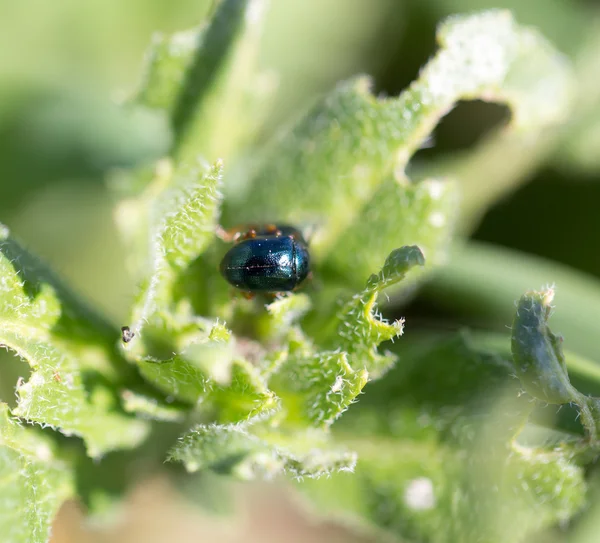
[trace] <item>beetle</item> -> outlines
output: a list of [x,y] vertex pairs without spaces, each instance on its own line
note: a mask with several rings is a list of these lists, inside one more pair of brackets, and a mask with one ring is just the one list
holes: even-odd
[[308,277],[310,270],[310,257],[307,243],[299,230],[289,225],[266,224],[268,225],[249,225],[243,229],[237,228],[228,231],[220,230],[219,235],[223,239],[236,243],[224,256],[220,265],[220,272],[231,285],[250,294],[259,293],[282,293],[294,290]]

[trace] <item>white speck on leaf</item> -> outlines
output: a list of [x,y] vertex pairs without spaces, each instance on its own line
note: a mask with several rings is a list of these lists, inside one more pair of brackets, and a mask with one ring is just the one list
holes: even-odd
[[419,477],[409,482],[404,493],[404,501],[407,507],[416,511],[423,511],[431,509],[435,506],[435,498],[433,484],[430,478],[424,477]]
[[434,212],[430,214],[429,220],[430,224],[435,227],[439,228],[444,226],[446,222],[446,219],[444,214],[440,212]]
[[434,200],[438,200],[443,196],[445,185],[445,183],[441,181],[427,181],[427,187],[430,197]]

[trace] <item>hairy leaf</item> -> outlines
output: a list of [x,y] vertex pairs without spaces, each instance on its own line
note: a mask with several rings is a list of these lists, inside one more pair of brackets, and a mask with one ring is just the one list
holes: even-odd
[[218,161],[213,167],[199,162],[193,166],[185,165],[172,172],[169,167],[156,180],[157,185],[152,185],[145,199],[126,201],[121,208],[121,216],[124,222],[130,220],[129,209],[145,207],[147,218],[146,226],[151,232],[146,260],[140,260],[140,265],[145,272],[141,290],[133,310],[131,330],[135,335],[132,341],[125,345],[125,350],[132,358],[149,357],[159,360],[169,359],[176,345],[183,340],[180,350],[192,341],[183,337],[191,336],[191,329],[200,325],[189,313],[185,307],[173,308],[173,288],[182,270],[204,251],[212,239],[218,214],[220,195],[218,191],[221,180],[222,165]]
[[[560,448],[540,441],[527,446],[517,438],[533,407],[532,397],[521,393],[520,383],[513,377],[513,362],[496,353],[478,351],[462,336],[446,338],[424,336],[421,340],[402,345],[403,363],[388,373],[385,378],[367,386],[362,400],[333,427],[337,443],[352,447],[359,455],[356,476],[351,479],[335,476],[303,487],[322,509],[356,514],[409,540],[429,540],[438,542],[465,541],[512,542],[532,532],[569,518],[583,506],[586,489],[582,471],[573,458],[575,449],[564,443]],[[341,500],[331,501],[330,496],[344,496]]]
[[327,427],[341,415],[360,393],[369,378],[365,369],[354,370],[348,362],[348,355],[344,352],[322,352],[310,354],[301,351],[291,353],[269,384],[282,400],[282,406],[286,413],[286,421],[298,424],[307,423],[316,427]]
[[9,415],[8,407],[4,404],[0,404],[0,532],[4,541],[12,543],[47,543],[53,520],[63,501],[73,496],[75,491],[72,471],[64,462],[56,458],[52,441],[38,432],[21,427],[19,423]]
[[391,252],[379,274],[372,274],[364,290],[348,301],[334,318],[328,315],[329,320],[319,319],[312,325],[329,350],[320,351],[297,329],[291,329],[287,337],[288,350],[275,357],[277,367],[269,369],[269,385],[282,399],[281,405],[287,422],[295,424],[309,423],[314,426],[326,428],[338,418],[356,399],[370,377],[377,377],[397,360],[391,353],[379,354],[377,348],[381,342],[395,338],[402,333],[403,321],[397,321],[391,324],[380,319],[374,312],[378,293],[403,279],[407,271],[415,266],[424,264],[424,258],[418,247],[404,247]]
[[242,425],[200,425],[185,434],[170,452],[169,461],[182,462],[188,471],[194,471],[210,469],[218,472],[231,473],[243,479],[270,478],[283,472],[297,478],[315,478],[335,472],[353,470],[357,457],[352,453],[340,450],[321,449],[327,442],[323,435],[317,432],[299,436],[290,441],[285,435],[263,430],[256,431],[252,424],[247,423]]
[[284,297],[271,303],[266,306],[267,313],[260,324],[260,332],[267,337],[272,337],[283,336],[290,330],[291,326],[307,313],[311,306],[310,298],[305,294],[296,294]]
[[[373,196],[361,211],[355,222],[346,229],[339,243],[333,246],[326,259],[324,272],[342,281],[347,285],[354,285],[368,277],[372,270],[381,265],[382,256],[390,253],[397,247],[416,243],[425,256],[428,262],[437,265],[445,263],[454,222],[459,203],[455,185],[447,180],[429,179],[414,184],[407,179],[399,181],[390,177],[383,181]],[[421,273],[415,273],[401,286],[404,290],[419,277]]]
[[72,294],[15,242],[8,237],[8,231],[4,229],[0,247],[0,295],[3,299],[0,314],[1,329],[0,340],[3,344],[29,363],[33,371],[28,382],[17,384],[18,403],[12,414],[32,422],[58,429],[64,434],[81,436],[86,443],[90,455],[98,456],[109,450],[137,446],[145,436],[148,429],[145,423],[126,416],[121,411],[118,399],[109,383],[117,384],[130,371],[111,349],[118,333],[78,303]]
[[203,411],[212,415],[221,422],[237,422],[273,409],[276,405],[274,396],[267,388],[256,370],[249,364],[240,360],[233,361],[229,382],[220,384],[211,379],[199,366],[180,357],[176,357],[172,360],[160,363],[140,361],[139,366],[144,377],[162,391],[182,401],[196,406]]
[[[452,17],[440,26],[438,33],[440,49],[413,84],[397,98],[377,99],[369,92],[369,79],[359,78],[341,85],[288,133],[275,143],[248,190],[230,195],[228,216],[251,220],[263,219],[288,221],[294,224],[313,226],[316,230],[311,243],[317,266],[332,267],[348,281],[362,281],[374,263],[382,260],[393,247],[405,242],[421,246],[433,265],[442,261],[452,225],[456,198],[454,188],[427,184],[420,190],[405,179],[404,170],[409,160],[441,118],[460,99],[482,99],[507,103],[513,111],[513,127],[537,130],[564,118],[569,98],[569,69],[564,60],[533,30],[519,27],[507,11],[490,11],[475,15]],[[535,65],[535,78],[523,68]],[[409,225],[405,238],[401,230]],[[357,234],[361,241],[351,244]],[[394,201],[396,212],[389,213]],[[358,267],[360,274],[349,274]],[[388,223],[382,233],[384,219]],[[411,201],[411,209],[404,210]]]
[[580,410],[582,422],[589,434],[593,444],[597,447],[598,433],[597,427],[600,420],[600,399],[590,397],[581,393],[571,384],[568,374],[566,361],[562,348],[562,338],[552,333],[547,324],[551,309],[551,303],[554,297],[554,289],[548,288],[539,292],[531,291],[523,295],[518,302],[516,315],[513,323],[512,350],[516,372],[524,389],[535,398],[551,404],[576,404]]
[[356,295],[342,308],[337,317],[338,327],[335,341],[339,342],[339,348],[348,353],[350,365],[356,369],[363,368],[368,372],[371,378],[377,377],[387,370],[395,361],[395,357],[390,354],[381,354],[377,352],[378,345],[385,341],[394,339],[403,333],[404,320],[398,320],[391,324],[382,320],[374,313],[378,294],[385,289],[397,283],[403,279],[408,271],[417,266],[423,266],[426,262],[418,246],[397,248],[388,256],[383,267],[379,273],[371,275],[363,292]]
[[565,359],[560,345],[562,338],[553,334],[547,325],[554,293],[552,289],[538,292],[529,292],[522,296],[518,302],[515,319],[513,323],[512,350],[517,374],[523,386],[532,396],[550,403],[568,403],[575,400],[578,394],[569,381]]
[[159,421],[176,422],[182,421],[185,417],[186,411],[181,405],[165,405],[156,398],[128,390],[124,390],[121,394],[123,406],[126,412],[135,414],[141,417]]

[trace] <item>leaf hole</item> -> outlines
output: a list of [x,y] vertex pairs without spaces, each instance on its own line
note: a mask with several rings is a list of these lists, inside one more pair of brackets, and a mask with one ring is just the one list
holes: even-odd
[[507,124],[510,119],[510,109],[506,106],[479,100],[472,101],[460,101],[455,108],[442,119],[436,127],[431,137],[423,143],[423,147],[412,157],[411,162],[425,162],[439,155],[473,148],[480,141],[497,128]]
[[0,349],[0,401],[6,403],[12,409],[16,407],[17,401],[15,390],[18,381],[22,379],[25,382],[29,380],[31,373],[31,369],[28,363],[22,359],[11,350]]

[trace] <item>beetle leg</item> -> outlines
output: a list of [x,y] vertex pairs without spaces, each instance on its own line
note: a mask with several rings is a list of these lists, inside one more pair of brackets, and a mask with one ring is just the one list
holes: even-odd
[[273,224],[269,224],[265,226],[265,232],[269,235],[274,235],[277,237],[281,236],[282,233],[277,226],[278,225]]
[[243,233],[240,233],[236,238],[235,236],[234,241],[241,241],[243,240],[255,238],[257,236],[257,232],[254,228],[250,228],[250,229]]
[[226,229],[219,225],[215,229],[216,236],[223,241],[228,243],[241,241],[242,240],[256,237],[257,233],[254,226],[244,225],[239,225]]
[[236,227],[228,229],[223,228],[221,225],[217,225],[215,231],[215,235],[220,239],[225,242],[229,243],[235,241],[239,237],[240,231],[239,233],[239,228]]

